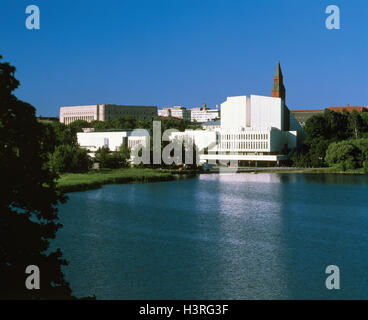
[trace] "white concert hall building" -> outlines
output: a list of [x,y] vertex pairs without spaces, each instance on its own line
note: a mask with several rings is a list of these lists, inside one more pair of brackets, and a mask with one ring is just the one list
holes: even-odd
[[188,137],[194,141],[200,151],[200,162],[214,163],[231,161],[241,165],[258,164],[259,161],[273,163],[288,159],[292,153],[305,136],[302,128],[285,104],[285,90],[280,65],[278,61],[274,80],[274,84],[271,92],[272,96],[261,96],[257,95],[228,97],[221,105],[221,127],[211,130],[187,130],[183,132],[176,132],[171,135],[172,139],[183,139]]

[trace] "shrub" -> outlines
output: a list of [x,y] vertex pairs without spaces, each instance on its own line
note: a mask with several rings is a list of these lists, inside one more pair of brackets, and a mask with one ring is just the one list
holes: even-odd
[[345,141],[335,142],[330,144],[327,150],[325,160],[329,166],[334,166],[338,165],[343,170],[355,169],[362,166],[359,162],[359,158],[360,150],[352,143],[348,140],[343,140]]
[[92,167],[92,162],[86,150],[82,149],[77,146],[65,145],[57,146],[54,152],[50,158],[50,164],[53,170],[60,173],[70,172],[71,173],[83,173],[88,171]]

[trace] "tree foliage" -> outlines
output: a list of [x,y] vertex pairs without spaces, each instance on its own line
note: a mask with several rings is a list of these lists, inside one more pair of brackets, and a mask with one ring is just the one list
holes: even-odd
[[357,139],[345,140],[338,142],[334,142],[330,144],[327,150],[325,159],[329,166],[338,168],[342,170],[346,170],[359,168],[363,167],[368,169],[368,140],[363,138],[364,139]]
[[130,158],[130,150],[127,146],[121,145],[119,149],[119,150],[111,152],[108,147],[102,147],[97,150],[95,154],[95,160],[99,165],[100,168],[111,168],[109,169],[123,168],[128,166],[128,161]]
[[[61,270],[61,265],[67,265],[60,250],[49,252],[49,240],[54,238],[56,231],[62,226],[57,222],[58,216],[57,204],[66,200],[64,196],[56,191],[55,180],[57,176],[47,168],[49,149],[46,127],[36,121],[34,106],[17,99],[12,93],[20,83],[14,78],[15,68],[9,64],[0,62],[0,203],[0,299],[66,299],[71,298],[71,290]],[[40,290],[27,290],[25,286],[26,275],[25,270],[28,265],[37,265],[41,273],[41,285]]]
[[62,145],[57,146],[55,150],[50,157],[50,164],[52,169],[59,173],[63,173],[67,172],[72,173],[83,173],[88,171],[92,166],[92,161],[86,150],[74,145],[60,144]]
[[[302,147],[293,154],[292,159],[294,166],[307,167],[319,167],[336,165],[340,162],[340,166],[343,170],[364,166],[365,160],[361,160],[363,156],[364,152],[359,152],[360,147],[364,149],[364,141],[368,141],[368,113],[359,113],[355,110],[350,113],[344,110],[342,113],[333,111],[326,109],[322,115],[315,115],[307,120],[304,129],[307,135]],[[327,156],[327,150],[329,150],[329,154]]]

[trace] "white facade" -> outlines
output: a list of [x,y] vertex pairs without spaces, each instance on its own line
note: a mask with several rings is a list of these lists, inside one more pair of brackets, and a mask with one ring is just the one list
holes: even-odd
[[250,98],[246,96],[238,96],[234,97],[228,97],[226,101],[221,104],[221,128],[226,129],[239,130],[246,127],[246,126],[250,127]]
[[89,155],[94,156],[94,154],[99,148],[104,147],[108,147],[112,151],[117,151],[122,144],[130,148],[134,148],[136,145],[140,145],[144,146],[148,143],[150,138],[148,130],[139,129],[131,131],[119,131],[89,132],[81,132],[77,133],[77,138],[79,146],[90,151]]
[[218,135],[216,131],[206,131],[199,129],[197,130],[187,130],[183,132],[173,132],[170,136],[170,140],[178,139],[181,140],[185,139],[189,139],[195,143],[196,147],[200,150],[204,149],[210,146],[214,147],[216,143]]
[[276,128],[283,131],[283,119],[284,115],[283,113],[284,107],[281,98],[270,97],[254,95],[251,95],[250,99],[251,101],[251,119],[250,123],[252,128]]
[[161,109],[163,110],[158,110],[158,116],[161,117],[170,117],[171,115],[171,113],[170,109]]
[[197,122],[201,123],[220,118],[220,114],[219,110],[206,108],[192,108],[191,110],[190,108],[191,116],[191,121],[193,122]]

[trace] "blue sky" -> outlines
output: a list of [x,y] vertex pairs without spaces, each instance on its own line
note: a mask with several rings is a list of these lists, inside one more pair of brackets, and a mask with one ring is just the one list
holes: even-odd
[[[224,101],[227,96],[256,94],[270,95],[277,59],[281,62],[286,90],[286,102],[290,109],[319,108],[335,105],[368,105],[368,0],[327,1],[263,0],[252,1],[240,0],[107,0],[103,1],[85,0],[42,1],[30,0],[0,0],[0,53],[4,59],[17,67],[16,77],[21,81],[21,87],[15,91],[16,96],[36,106],[38,115],[56,116],[61,105],[108,103],[167,106],[174,105],[193,107],[206,103],[210,108]],[[41,30],[31,30],[25,28],[25,8],[31,4],[38,5],[41,12]],[[340,7],[341,30],[329,30],[325,28],[326,7],[332,3]]]

